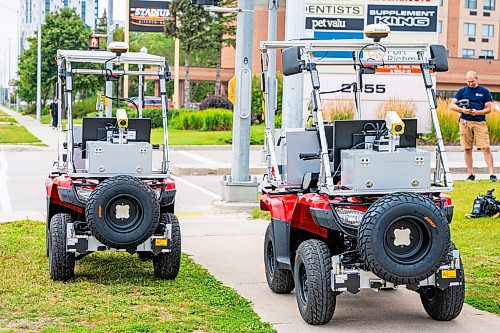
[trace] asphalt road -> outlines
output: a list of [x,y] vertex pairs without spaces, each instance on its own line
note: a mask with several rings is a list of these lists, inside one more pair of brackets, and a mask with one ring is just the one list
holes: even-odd
[[[362,331],[379,332],[395,331],[400,332],[489,332],[500,331],[500,317],[485,312],[476,310],[466,305],[460,316],[452,322],[438,322],[429,318],[424,311],[417,294],[406,290],[399,290],[376,293],[371,291],[364,291],[356,295],[344,294],[339,296],[335,315],[329,324],[321,327],[309,326],[301,318],[298,312],[294,293],[287,295],[275,295],[269,289],[265,281],[263,261],[263,236],[268,222],[261,220],[250,220],[246,214],[214,215],[211,202],[218,199],[220,194],[220,176],[187,176],[175,178],[178,192],[176,200],[176,210],[181,222],[183,241],[183,251],[191,254],[195,261],[205,267],[218,279],[235,290],[254,304],[254,309],[264,321],[270,322],[278,332],[358,332]],[[44,182],[56,157],[55,150],[48,148],[32,148],[0,146],[0,221],[19,219],[27,217],[44,220],[45,202]]]

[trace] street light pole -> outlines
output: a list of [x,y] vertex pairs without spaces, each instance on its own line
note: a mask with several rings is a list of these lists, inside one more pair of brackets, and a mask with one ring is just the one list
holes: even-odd
[[[269,97],[270,105],[266,106],[270,108],[268,115],[269,115],[269,123],[271,131],[273,142],[275,142],[275,115],[277,107],[277,100],[276,67],[276,50],[271,48],[268,52],[269,57],[268,70],[268,76],[269,78],[267,83],[268,85]],[[268,13],[268,41],[277,41],[277,22],[278,0],[271,0],[269,4]]]
[[41,25],[42,19],[42,1],[38,0],[38,38],[37,43],[38,41],[37,48],[37,89],[36,112],[36,118],[39,122],[41,119],[41,42],[42,34],[41,30],[42,24]]
[[[108,0],[108,6],[107,29],[107,47],[113,40],[113,4],[113,0]],[[113,96],[113,81],[106,81],[106,96],[111,97]],[[112,100],[108,98],[108,105],[106,109],[106,117],[112,117]],[[113,69],[113,65],[109,62],[106,69]]]

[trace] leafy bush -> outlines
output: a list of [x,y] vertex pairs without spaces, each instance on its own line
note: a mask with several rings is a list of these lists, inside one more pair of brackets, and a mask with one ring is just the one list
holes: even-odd
[[412,99],[405,99],[391,98],[386,101],[382,102],[377,109],[377,117],[380,119],[385,119],[386,111],[396,111],[401,118],[414,118],[416,113],[416,102]]
[[202,100],[202,101],[199,108],[200,110],[213,109],[222,109],[233,110],[233,105],[229,99],[223,96],[213,95],[211,95]]
[[[252,79],[252,104],[251,102],[252,110],[252,119],[254,119],[260,123],[262,123],[264,118],[263,113],[263,94],[261,90],[260,75],[254,75]],[[276,114],[281,114],[282,110],[283,81],[283,77],[281,73],[277,73],[278,88],[277,97],[277,107]]]
[[95,96],[93,96],[74,103],[73,106],[73,118],[82,118],[83,116],[87,116],[88,114],[96,111],[96,103],[97,101]]
[[209,109],[202,111],[188,111],[180,112],[178,118],[178,126],[175,128],[189,130],[216,131],[226,131],[232,129],[232,121],[233,115],[231,111],[223,109]]

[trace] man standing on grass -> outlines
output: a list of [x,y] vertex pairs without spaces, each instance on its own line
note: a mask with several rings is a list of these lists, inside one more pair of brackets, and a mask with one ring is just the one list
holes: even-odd
[[[467,180],[475,180],[475,176],[473,172],[473,144],[475,143],[477,148],[482,151],[490,174],[490,180],[494,182],[497,178],[494,173],[493,157],[490,148],[489,134],[486,122],[486,114],[491,113],[492,101],[490,92],[485,87],[478,85],[478,74],[474,71],[468,71],[466,75],[467,86],[463,87],[456,93],[449,106],[450,110],[460,113],[459,125],[460,135],[460,142],[464,150],[464,158],[469,175]],[[457,102],[463,99],[469,100],[469,106],[458,107]]]
[[51,124],[51,127],[56,128],[58,124],[58,103],[57,96],[54,96],[53,101],[50,105]]

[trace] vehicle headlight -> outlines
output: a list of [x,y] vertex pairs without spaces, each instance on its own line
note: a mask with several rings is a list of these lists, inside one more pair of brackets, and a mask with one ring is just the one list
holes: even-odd
[[353,209],[336,207],[335,210],[339,217],[342,224],[357,227],[359,226],[365,213],[364,211],[356,210]]
[[83,201],[87,201],[90,195],[94,189],[93,187],[77,186],[74,188],[76,189],[76,193],[79,199]]

